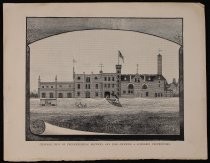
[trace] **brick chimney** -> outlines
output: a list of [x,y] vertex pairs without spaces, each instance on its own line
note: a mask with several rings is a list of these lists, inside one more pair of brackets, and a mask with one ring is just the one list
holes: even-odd
[[157,73],[158,75],[162,75],[162,55],[158,54],[157,57]]

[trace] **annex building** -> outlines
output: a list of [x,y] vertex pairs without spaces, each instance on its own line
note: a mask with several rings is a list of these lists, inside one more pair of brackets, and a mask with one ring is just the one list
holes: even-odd
[[85,74],[87,73],[79,74],[75,73],[73,66],[73,81],[69,82],[61,82],[57,80],[57,76],[55,77],[55,81],[51,82],[42,82],[39,75],[38,84],[38,94],[39,98],[103,98],[107,96],[111,96],[112,92],[113,92],[120,97],[169,97],[173,96],[173,90],[169,89],[169,86],[166,80],[162,74],[162,55],[158,54],[157,57],[157,74],[139,74],[137,71],[136,74],[121,74],[122,67],[119,63],[115,65],[115,72],[111,73],[105,73],[101,70],[98,74]]

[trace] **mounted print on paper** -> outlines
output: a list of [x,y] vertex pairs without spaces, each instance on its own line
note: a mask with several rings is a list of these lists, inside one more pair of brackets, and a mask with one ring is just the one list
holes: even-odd
[[26,140],[31,141],[76,141],[127,140],[184,140],[184,94],[183,79],[183,18],[151,18],[129,17],[27,17],[26,22]]

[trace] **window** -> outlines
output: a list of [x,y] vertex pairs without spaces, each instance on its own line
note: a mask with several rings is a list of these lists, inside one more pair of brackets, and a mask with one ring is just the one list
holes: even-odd
[[50,87],[53,88],[53,86]]
[[133,84],[129,84],[128,87],[128,89],[134,89],[134,88]]
[[49,88],[49,86],[46,86],[46,88]]
[[86,77],[86,82],[90,82],[90,77]]
[[62,85],[59,85],[59,87],[62,87]]
[[138,82],[140,82],[140,79],[138,79]]
[[146,93],[146,97],[148,97],[149,93],[147,91]]
[[155,97],[157,97],[157,93],[155,93]]
[[147,89],[147,85],[145,83],[142,87],[142,89]]
[[77,79],[80,80],[81,79],[78,75]]
[[61,98],[63,98],[63,93],[59,93],[58,97]]
[[80,92],[77,92],[77,96],[80,96]]
[[90,98],[90,92],[88,90],[86,93],[85,91],[85,96],[86,98]]
[[86,89],[90,89],[90,84],[86,84]]
[[50,98],[53,98],[54,97],[53,93],[50,93]]
[[80,84],[79,85],[78,83],[77,88],[80,89]]
[[124,89],[123,94],[126,94],[126,91]]
[[107,77],[104,77],[104,81],[107,81]]
[[71,93],[67,93],[67,98],[72,98],[72,94]]
[[106,88],[106,84],[104,84],[105,89]]
[[44,86],[41,87],[44,88]]
[[69,86],[70,87],[71,87],[70,83]]
[[160,83],[159,86],[160,88]]
[[98,89],[98,84],[97,85],[96,83],[95,88]]
[[42,98],[46,98],[46,93],[42,93]]
[[117,73],[120,73],[120,70],[117,70]]
[[108,84],[108,88],[110,88],[110,84]]
[[112,79],[113,82],[115,80],[113,76]]
[[96,80],[99,78],[95,77],[95,81]]
[[114,86],[116,85],[112,84],[112,88],[114,88]]
[[108,81],[110,81],[110,77],[108,77]]
[[135,77],[135,82],[137,82],[137,79]]
[[95,96],[98,97],[98,92],[95,92]]
[[128,92],[129,94],[133,94],[134,90],[134,85],[133,84],[129,84],[128,87]]
[[162,93],[160,95],[162,98]]

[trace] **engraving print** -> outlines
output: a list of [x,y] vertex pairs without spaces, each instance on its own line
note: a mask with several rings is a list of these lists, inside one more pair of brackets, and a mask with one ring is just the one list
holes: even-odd
[[66,140],[70,141],[83,140],[184,140],[184,121],[183,56],[183,23],[182,18],[112,18],[102,17],[98,18],[90,17],[77,18],[73,17],[28,17],[26,20],[26,140],[31,141],[45,140],[50,141],[54,140],[59,141]]

